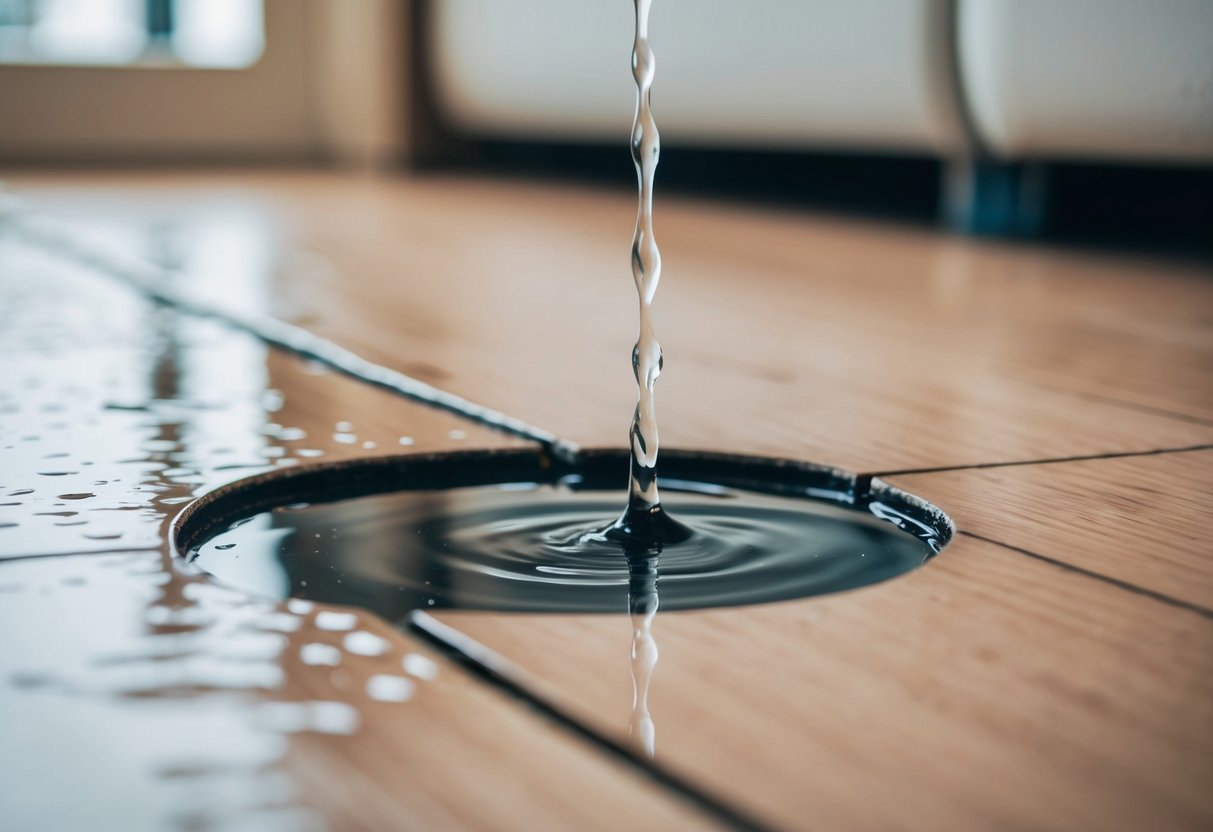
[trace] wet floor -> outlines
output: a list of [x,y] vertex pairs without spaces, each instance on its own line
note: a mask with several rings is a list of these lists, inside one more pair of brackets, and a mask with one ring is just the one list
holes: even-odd
[[[169,557],[165,524],[186,502],[228,481],[301,463],[422,449],[518,444],[493,433],[371,390],[215,323],[179,314],[64,259],[0,238],[0,350],[5,357],[0,386],[0,626],[11,635],[0,642],[0,700],[4,740],[0,747],[0,799],[6,828],[187,829],[323,829],[331,825],[334,806],[308,789],[319,780],[349,776],[342,765],[369,719],[390,719],[407,737],[392,754],[404,759],[441,746],[457,758],[476,733],[451,730],[453,713],[478,711],[500,723],[513,718],[512,706],[372,615],[300,600],[276,603],[223,587]],[[565,737],[536,719],[506,730],[526,752],[569,756]],[[459,765],[485,766],[484,778],[508,777],[501,755],[466,753]],[[418,788],[405,784],[383,808],[419,805]],[[537,783],[520,767],[514,786],[525,793]]]
[[[650,597],[668,611],[767,603],[842,591],[887,580],[924,565],[951,534],[943,521],[921,511],[916,517],[876,498],[855,507],[845,492],[810,500],[800,488],[771,479],[768,494],[727,487],[718,478],[704,483],[668,478],[663,490],[666,509],[688,535],[675,541],[620,540],[607,533],[621,509],[622,491],[597,480],[618,481],[628,462],[623,452],[595,460],[596,481],[570,474],[554,482],[507,482],[471,487],[423,488],[345,499],[337,486],[333,501],[302,504],[291,498],[271,510],[239,516],[211,538],[186,528],[188,560],[226,584],[268,599],[303,598],[355,605],[372,610],[388,621],[401,621],[414,609],[461,609],[524,612],[625,613],[636,608],[637,597]],[[263,478],[262,491],[280,492],[289,476]],[[487,454],[478,464],[488,469],[518,467]],[[485,475],[475,463],[447,461],[448,468],[463,464],[477,480]],[[446,479],[442,459],[421,466]],[[343,482],[356,476],[352,467],[332,476]],[[251,485],[240,492],[240,502],[256,499]],[[720,461],[714,474],[723,479],[731,469]],[[202,508],[188,525],[199,525],[209,512]],[[667,470],[680,459],[667,453]]]
[[[0,798],[6,828],[391,828],[407,818],[426,828],[702,828],[706,820],[647,778],[629,778],[578,729],[656,751],[653,763],[782,828],[1204,828],[1209,825],[1210,619],[1202,587],[1209,516],[1199,499],[1209,444],[1207,270],[975,244],[806,217],[684,204],[668,214],[670,261],[686,262],[694,279],[669,284],[668,344],[682,340],[678,373],[663,381],[671,443],[705,447],[726,435],[738,450],[834,461],[868,471],[957,469],[895,479],[964,513],[958,542],[931,566],[871,588],[803,601],[635,617],[436,612],[452,641],[474,639],[514,664],[510,675],[580,720],[560,728],[415,639],[358,610],[260,599],[216,584],[166,558],[164,523],[192,497],[229,480],[321,461],[520,444],[344,379],[210,322],[181,317],[61,258],[0,242],[0,627]],[[75,205],[80,227],[181,274],[181,289],[240,309],[302,322],[370,356],[592,443],[620,443],[626,428],[606,402],[631,396],[625,371],[607,377],[630,344],[606,309],[632,310],[617,258],[631,204],[581,191],[448,182],[383,184],[241,174],[219,188],[184,178],[135,198],[128,178]],[[558,287],[565,357],[549,364],[551,307],[534,303],[541,287]]]

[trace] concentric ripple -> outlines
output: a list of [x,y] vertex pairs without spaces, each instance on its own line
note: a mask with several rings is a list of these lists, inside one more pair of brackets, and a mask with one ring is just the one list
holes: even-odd
[[918,567],[939,548],[932,532],[890,506],[875,501],[861,510],[821,500],[769,495],[708,485],[669,482],[662,490],[670,513],[693,531],[687,541],[625,552],[622,543],[591,533],[610,524],[622,501],[618,493],[577,490],[564,484],[517,484],[399,492],[319,504],[278,508],[238,521],[188,554],[195,563],[225,583],[271,597],[297,597],[362,606],[395,621],[416,608],[456,608],[499,611],[626,612],[629,608],[629,583],[659,590],[662,610],[670,610],[764,603],[844,590],[881,581]]

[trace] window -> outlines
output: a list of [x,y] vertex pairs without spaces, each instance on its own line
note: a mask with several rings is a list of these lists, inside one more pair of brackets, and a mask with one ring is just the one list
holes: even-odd
[[258,60],[265,44],[263,0],[0,0],[0,64],[165,67],[179,66],[215,69],[238,69],[250,66]]

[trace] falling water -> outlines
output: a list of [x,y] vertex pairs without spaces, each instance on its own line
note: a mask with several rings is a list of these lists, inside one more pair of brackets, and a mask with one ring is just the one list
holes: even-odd
[[655,729],[648,705],[649,688],[659,655],[656,641],[652,634],[652,623],[659,607],[657,555],[646,554],[629,554],[629,608],[633,631],[631,654],[631,669],[633,685],[633,705],[629,733],[650,757],[655,755]]
[[637,92],[637,102],[631,137],[631,151],[639,182],[638,210],[631,253],[632,271],[639,298],[639,336],[633,351],[632,362],[638,390],[638,400],[630,432],[631,455],[629,501],[626,515],[635,523],[639,516],[651,515],[660,511],[656,474],[658,437],[653,387],[662,368],[662,350],[655,337],[651,313],[652,302],[661,277],[661,259],[653,229],[652,204],[654,176],[660,153],[659,136],[651,109],[651,88],[655,67],[653,54],[648,39],[648,20],[651,0],[635,0],[635,38],[632,63]]

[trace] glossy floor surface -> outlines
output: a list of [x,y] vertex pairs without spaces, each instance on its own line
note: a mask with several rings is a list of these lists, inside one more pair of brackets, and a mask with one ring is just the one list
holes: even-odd
[[[0,572],[0,824],[7,828],[698,828],[751,823],[785,829],[1204,829],[1213,823],[1213,272],[1207,264],[966,240],[928,231],[771,208],[659,198],[657,228],[667,269],[655,312],[668,363],[657,390],[665,445],[809,459],[881,478],[949,510],[960,533],[926,568],[882,584],[835,595],[739,609],[659,613],[651,628],[659,653],[648,698],[656,745],[651,759],[629,735],[633,706],[629,617],[441,612],[421,627],[503,671],[509,685],[455,662],[445,646],[356,610],[246,597],[174,562],[166,545],[171,517],[193,497],[248,474],[325,460],[526,443],[352,379],[130,288],[130,267],[155,275],[167,293],[257,320],[288,321],[371,360],[584,445],[622,445],[634,396],[628,364],[636,305],[626,259],[634,207],[630,193],[472,177],[372,179],[324,173],[12,175],[0,228]],[[45,217],[69,245],[47,243]]]

